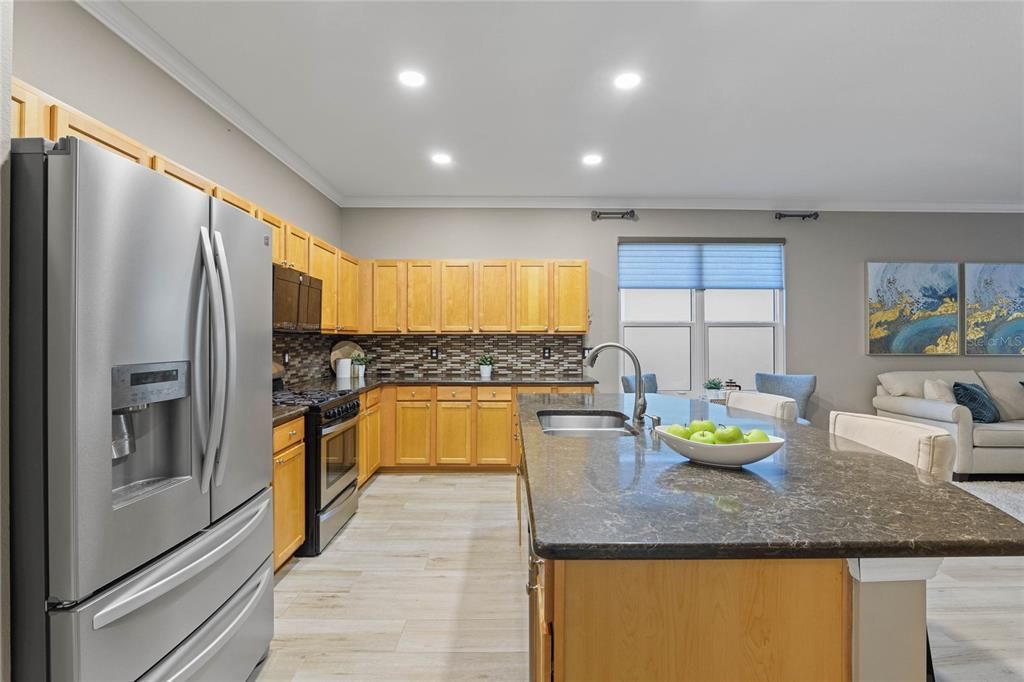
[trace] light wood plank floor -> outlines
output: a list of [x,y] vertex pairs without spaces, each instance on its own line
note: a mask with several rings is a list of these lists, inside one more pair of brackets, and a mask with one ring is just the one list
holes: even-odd
[[[528,679],[526,555],[517,545],[513,479],[512,475],[434,474],[430,475],[380,475],[365,488],[356,517],[322,557],[294,560],[278,573],[275,591],[275,635],[270,656],[259,676],[260,681],[297,680],[524,680]],[[1024,558],[948,559],[929,587],[929,628],[939,681],[994,682],[1024,680]]]

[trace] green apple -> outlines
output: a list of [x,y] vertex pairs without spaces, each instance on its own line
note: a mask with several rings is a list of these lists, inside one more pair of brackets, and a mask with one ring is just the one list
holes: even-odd
[[741,430],[738,426],[732,425],[730,426],[719,426],[715,432],[715,442],[718,444],[733,444],[742,442],[743,438],[743,434]]
[[755,428],[747,432],[744,436],[744,441],[749,443],[760,442],[769,442],[770,438],[763,430]]
[[679,424],[673,424],[666,427],[666,432],[674,436],[684,439],[689,439],[691,434],[690,429],[683,425]]
[[703,431],[708,431],[713,433],[716,429],[716,425],[714,422],[707,420],[692,420],[689,427],[691,434]]
[[715,435],[712,431],[706,430],[691,433],[690,440],[697,443],[708,445],[715,445]]

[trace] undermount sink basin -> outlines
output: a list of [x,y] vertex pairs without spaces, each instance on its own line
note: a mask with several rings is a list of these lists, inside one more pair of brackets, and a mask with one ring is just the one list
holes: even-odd
[[538,412],[538,420],[543,431],[546,435],[569,437],[611,438],[635,436],[639,433],[628,423],[628,417],[624,414],[612,411],[548,410]]

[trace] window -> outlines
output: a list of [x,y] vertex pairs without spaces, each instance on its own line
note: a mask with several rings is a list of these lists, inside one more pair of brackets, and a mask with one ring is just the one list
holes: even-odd
[[[660,391],[699,395],[704,381],[711,376],[734,380],[746,389],[753,390],[755,372],[784,372],[784,301],[782,244],[754,244],[636,243],[624,242],[619,246],[620,340],[636,352],[646,372],[656,373]],[[633,371],[623,363],[623,374]]]

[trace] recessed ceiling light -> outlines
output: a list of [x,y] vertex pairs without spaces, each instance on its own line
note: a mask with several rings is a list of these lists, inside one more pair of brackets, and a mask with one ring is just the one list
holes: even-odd
[[417,71],[408,70],[399,73],[398,78],[399,82],[405,86],[415,88],[421,87],[425,84],[426,80],[425,76],[421,73]]
[[596,166],[601,164],[603,160],[602,155],[595,153],[589,153],[584,155],[581,159],[582,164],[586,166]]
[[452,158],[450,154],[443,152],[435,152],[430,157],[432,162],[437,165],[444,166],[449,166],[452,162]]
[[638,74],[634,72],[626,72],[616,75],[613,82],[616,88],[622,90],[629,90],[638,86],[642,81],[642,77]]

